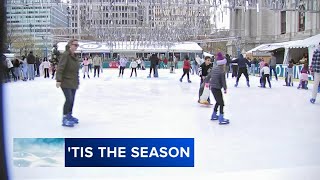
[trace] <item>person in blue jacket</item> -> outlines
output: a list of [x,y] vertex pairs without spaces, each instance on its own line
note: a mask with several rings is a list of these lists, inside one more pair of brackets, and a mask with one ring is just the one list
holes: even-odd
[[239,79],[243,73],[246,78],[247,82],[247,86],[250,87],[249,81],[249,77],[247,67],[247,65],[250,66],[250,63],[246,58],[245,59],[241,53],[238,58],[232,61],[232,63],[238,63],[238,73],[235,86],[236,88],[238,85]]

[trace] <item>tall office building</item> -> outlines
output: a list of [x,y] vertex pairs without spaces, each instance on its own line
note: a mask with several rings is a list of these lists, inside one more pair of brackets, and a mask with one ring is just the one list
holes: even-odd
[[[59,29],[68,27],[67,6],[59,1],[55,0],[8,0],[7,5],[7,21],[8,37],[11,43],[18,43],[22,44],[24,43],[30,46],[24,48],[30,50],[35,49],[42,48],[44,53],[40,55],[46,55],[47,51],[46,49],[51,49],[54,39],[53,38],[54,33],[53,29]],[[15,47],[11,47],[12,50],[17,52],[18,51]],[[23,41],[32,41],[32,44],[28,43]]]
[[131,40],[129,39],[145,40],[163,34],[163,38],[167,33],[167,36],[174,34],[182,34],[187,35],[186,30],[192,35],[210,33],[210,10],[209,1],[203,0],[73,0],[71,10],[71,18],[72,34],[77,36],[81,39],[85,39],[86,37],[94,39],[115,40]]

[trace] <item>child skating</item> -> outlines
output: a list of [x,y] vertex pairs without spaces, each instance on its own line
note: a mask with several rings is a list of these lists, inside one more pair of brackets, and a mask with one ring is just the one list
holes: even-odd
[[[223,87],[225,95],[227,92],[227,88],[225,74],[225,69],[226,59],[221,60],[217,59],[217,65],[213,67],[211,71],[205,79],[205,82],[209,82],[210,84],[211,91],[216,101],[216,103],[214,107],[213,112],[211,116],[211,120],[219,120],[219,125],[224,125],[229,124],[229,120],[224,118],[224,113],[223,108],[224,104],[223,95],[221,90]],[[220,113],[218,117],[218,113],[218,107]]]

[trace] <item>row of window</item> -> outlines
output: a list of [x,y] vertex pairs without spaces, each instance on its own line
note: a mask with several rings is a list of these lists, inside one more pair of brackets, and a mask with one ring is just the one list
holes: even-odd
[[[299,12],[298,17],[298,30],[299,32],[304,31],[305,31],[305,24],[306,22],[305,17],[305,13],[303,12]],[[286,11],[282,11],[281,14],[281,20],[280,18],[281,24],[280,23],[281,29],[281,34],[285,34],[286,32],[286,20],[287,22],[286,15]]]

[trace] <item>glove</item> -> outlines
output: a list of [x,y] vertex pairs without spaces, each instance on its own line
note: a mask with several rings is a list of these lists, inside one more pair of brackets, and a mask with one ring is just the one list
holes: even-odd
[[61,82],[56,82],[56,87],[59,88],[60,88],[61,84]]
[[224,91],[224,94],[228,93],[227,92],[226,88]]

